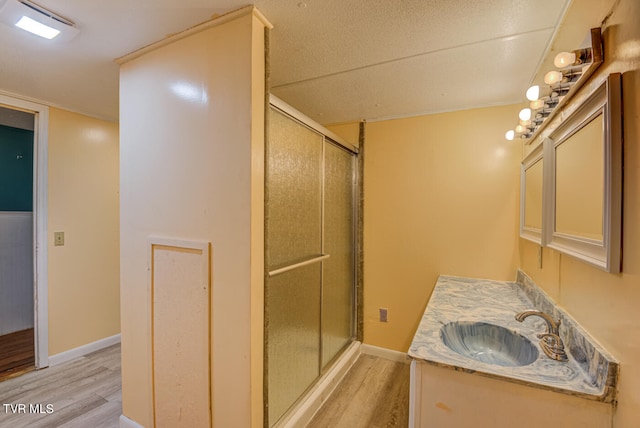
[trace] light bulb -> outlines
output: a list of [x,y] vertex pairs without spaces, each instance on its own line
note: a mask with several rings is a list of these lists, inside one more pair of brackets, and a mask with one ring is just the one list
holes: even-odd
[[544,80],[545,83],[551,85],[560,82],[563,78],[563,74],[559,71],[550,71],[545,75]]
[[538,100],[540,93],[540,88],[538,85],[534,85],[529,88],[526,92],[526,97],[529,101],[533,101]]
[[511,141],[515,138],[515,134],[514,130],[510,130],[505,133],[505,138],[510,141]]
[[515,128],[515,132],[519,133],[523,133],[526,129],[526,127],[522,125],[517,125]]
[[531,119],[531,115],[532,113],[530,108],[523,108],[519,113],[519,118],[524,121],[527,121]]
[[520,120],[519,123],[520,125],[527,126],[531,124],[531,120]]
[[555,56],[554,61],[554,65],[558,68],[563,68],[574,64],[576,60],[576,54],[573,52],[561,52]]
[[536,110],[540,109],[544,107],[544,101],[540,99],[536,99],[538,100],[532,101],[531,100],[530,107],[532,110]]

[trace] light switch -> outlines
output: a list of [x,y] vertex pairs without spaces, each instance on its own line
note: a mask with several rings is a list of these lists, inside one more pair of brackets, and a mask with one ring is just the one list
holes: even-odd
[[54,246],[63,246],[64,244],[64,232],[54,232]]

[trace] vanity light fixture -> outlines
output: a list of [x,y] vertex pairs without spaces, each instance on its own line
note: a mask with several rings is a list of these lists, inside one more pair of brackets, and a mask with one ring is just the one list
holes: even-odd
[[530,108],[525,108],[519,111],[519,119],[520,117],[521,121],[525,121],[525,122],[530,120],[532,115],[532,112]]
[[554,59],[554,63],[555,67],[559,68],[563,68],[574,64],[576,60],[576,56],[574,52],[560,52]]
[[542,109],[545,105],[544,100],[540,99],[537,99],[530,102],[530,108],[533,110],[537,110]]
[[49,40],[54,39],[57,41],[67,41],[72,39],[80,32],[73,22],[27,0],[0,0],[0,20],[6,24],[17,27],[21,29]]
[[559,52],[554,59],[554,65],[558,68],[562,68],[579,65],[592,62],[593,54],[593,49],[589,47],[587,48],[580,49],[570,52]]
[[544,82],[549,85],[553,85],[553,84],[561,82],[563,79],[563,73],[559,71],[549,71],[544,77]]
[[523,139],[530,139],[536,136],[564,102],[570,98],[603,61],[603,46],[600,28],[593,28],[581,48],[568,52],[561,52],[554,57],[554,66],[560,70],[552,70],[545,74],[544,83],[549,87],[545,90],[538,85],[534,85],[528,88],[525,94],[530,106],[519,111],[519,124],[512,132],[516,135],[507,134],[508,140],[512,140],[518,136]]
[[535,101],[539,99],[540,93],[540,87],[537,85],[532,85],[526,92],[526,98],[530,101]]

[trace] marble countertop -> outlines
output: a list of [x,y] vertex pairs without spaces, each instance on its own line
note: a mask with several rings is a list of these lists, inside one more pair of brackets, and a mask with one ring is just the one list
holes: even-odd
[[[515,315],[519,312],[536,308],[519,283],[445,276],[441,276],[438,281],[419,325],[408,353],[411,358],[446,368],[478,374],[600,401],[612,402],[617,376],[617,362],[613,368],[610,363],[598,368],[598,372],[607,371],[602,376],[589,372],[589,363],[572,356],[574,331],[569,334],[566,330],[576,325],[575,321],[565,322],[567,315],[562,313],[563,323],[570,327],[561,325],[561,333],[570,358],[568,362],[553,361],[540,350],[536,334],[546,332],[546,323],[538,317],[530,317],[521,323],[515,320]],[[442,341],[440,330],[442,326],[453,321],[480,321],[498,325],[516,332],[530,340],[539,350],[539,357],[529,365],[508,367],[491,364],[465,357],[448,348]],[[616,371],[612,386],[608,375],[611,370]],[[592,357],[594,346],[589,344]],[[600,361],[601,355],[597,354],[595,360]],[[560,316],[556,310],[551,316]],[[585,354],[579,350],[575,354]],[[567,339],[573,342],[568,344]]]

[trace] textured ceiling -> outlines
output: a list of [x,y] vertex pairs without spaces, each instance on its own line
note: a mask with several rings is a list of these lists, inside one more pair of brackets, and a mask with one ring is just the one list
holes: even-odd
[[[545,56],[570,0],[407,0],[392,2],[388,0],[258,0],[254,3],[274,25],[271,35],[271,84],[273,93],[321,123],[337,123],[363,119],[372,120],[519,102]],[[247,4],[238,0],[40,0],[39,4],[75,22],[82,32],[69,43],[52,43],[0,23],[0,90],[29,97],[83,113],[114,120],[118,118],[118,68],[114,59],[188,27]]]
[[274,29],[272,60],[272,89],[274,93],[321,123],[337,123],[359,119],[371,120],[432,113],[519,102],[547,51],[557,27],[569,2],[553,0],[440,0],[368,1],[348,0],[329,0],[322,2],[322,8],[310,2],[298,12],[293,24]]

